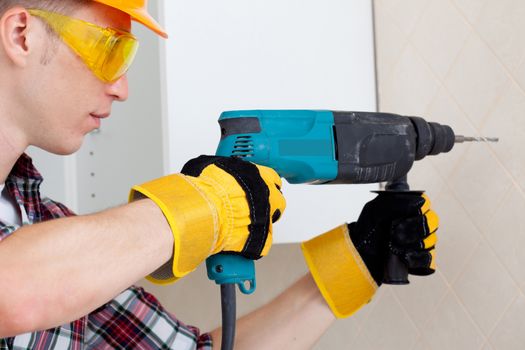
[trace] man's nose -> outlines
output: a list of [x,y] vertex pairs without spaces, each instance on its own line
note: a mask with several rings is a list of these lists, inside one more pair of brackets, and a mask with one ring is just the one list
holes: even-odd
[[123,75],[123,76],[114,82],[110,83],[106,85],[106,93],[111,96],[116,100],[119,101],[123,101],[127,100],[129,93],[128,86],[128,82],[127,75]]

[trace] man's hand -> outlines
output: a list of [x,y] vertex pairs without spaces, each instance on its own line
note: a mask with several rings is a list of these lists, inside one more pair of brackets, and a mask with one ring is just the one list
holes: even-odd
[[397,254],[408,267],[410,274],[419,275],[428,275],[436,271],[433,257],[435,245],[437,241],[438,215],[430,209],[430,202],[427,196],[412,192],[412,193],[381,191],[376,198],[366,204],[361,213],[357,222],[349,223],[349,232],[353,243],[378,286],[383,283],[383,274],[388,254]]
[[351,315],[370,300],[379,286],[383,283],[383,273],[388,254],[396,254],[409,266],[409,273],[417,275],[427,275],[434,272],[434,249],[437,239],[438,215],[430,209],[430,202],[425,195],[409,193],[379,192],[378,196],[366,204],[357,222],[342,225],[309,241],[303,243],[302,247],[309,268],[323,296],[336,316],[343,317]]
[[221,252],[228,252],[242,255],[251,259],[257,259],[267,254],[272,243],[272,223],[278,220],[285,208],[285,201],[280,190],[282,180],[272,169],[235,158],[212,156],[201,156],[186,163],[180,174],[171,175],[132,188],[130,196],[132,200],[147,197],[153,200],[162,210],[171,227],[174,237],[174,251],[172,259],[150,276],[150,280],[160,283],[172,282],[192,271],[208,256]]

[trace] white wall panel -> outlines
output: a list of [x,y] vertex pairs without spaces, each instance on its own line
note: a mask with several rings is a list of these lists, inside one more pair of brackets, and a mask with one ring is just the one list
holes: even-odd
[[[170,171],[179,171],[186,160],[201,154],[211,154],[215,152],[220,135],[217,120],[222,111],[234,109],[304,109],[375,110],[375,88],[372,7],[370,0],[285,1],[279,0],[201,0],[193,1],[169,0],[163,2],[164,23],[170,35],[165,47],[167,99],[168,165]],[[318,234],[341,222],[355,219],[366,201],[371,198],[369,190],[378,186],[327,186],[285,185],[284,190],[288,203],[287,213],[275,229],[275,242],[297,242]]]

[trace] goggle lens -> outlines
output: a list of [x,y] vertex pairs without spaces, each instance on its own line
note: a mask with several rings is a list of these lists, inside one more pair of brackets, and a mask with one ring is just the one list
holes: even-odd
[[125,74],[131,65],[138,49],[139,43],[135,37],[129,33],[110,28],[104,28],[91,23],[59,14],[42,10],[32,9],[28,9],[29,13],[39,17],[46,21],[50,26],[62,39],[86,64],[97,77],[105,82],[113,82],[117,80]]
[[104,77],[103,80],[110,82],[115,81],[121,77],[126,73],[133,62],[138,49],[138,41],[133,38],[122,36],[115,41],[111,50],[107,53],[106,58],[100,69],[101,73]]

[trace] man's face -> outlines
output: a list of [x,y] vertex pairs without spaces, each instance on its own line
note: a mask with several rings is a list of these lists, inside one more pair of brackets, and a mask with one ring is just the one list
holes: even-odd
[[[34,55],[23,74],[21,87],[25,89],[26,99],[25,105],[27,118],[25,129],[29,131],[27,136],[29,143],[53,153],[60,154],[69,154],[75,152],[81,146],[84,136],[100,126],[101,120],[109,115],[113,101],[126,101],[128,94],[128,87],[126,75],[112,83],[104,83],[95,76],[81,59],[60,38],[53,40],[46,31],[43,23],[38,18],[33,17],[33,23],[38,27],[41,45],[40,54]],[[74,13],[70,16],[104,27],[110,27],[129,31],[131,26],[130,17],[120,11],[98,3],[93,2]],[[48,61],[43,63],[45,56],[51,57]]]

